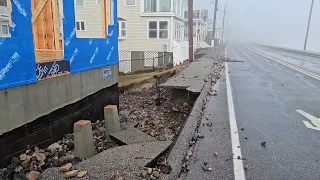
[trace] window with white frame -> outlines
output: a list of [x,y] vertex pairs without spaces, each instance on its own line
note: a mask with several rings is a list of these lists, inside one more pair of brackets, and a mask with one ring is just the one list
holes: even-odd
[[182,25],[176,22],[175,25],[175,39],[180,41],[181,39],[182,41]]
[[144,9],[144,12],[157,12],[158,7],[157,0],[144,0],[144,7],[145,5]]
[[126,5],[129,6],[135,6],[136,5],[136,1],[134,0],[125,0]]
[[159,6],[159,11],[162,12],[170,12],[171,10],[171,0],[158,0]]
[[168,37],[168,22],[166,21],[159,21],[159,28],[160,26],[159,33],[159,38],[162,39],[167,39]]
[[119,34],[118,32],[119,36],[118,37],[123,39],[126,38],[127,34],[127,25],[126,21],[118,21],[119,30]]
[[[144,12],[171,12],[171,0],[144,0]],[[176,2],[174,1],[173,1],[174,3]]]
[[158,38],[163,39],[167,39],[168,37],[168,21],[149,21],[148,28],[148,37],[150,38],[154,38],[154,39]]
[[10,35],[10,31],[9,24],[7,23],[0,23],[0,37],[9,37]]
[[85,31],[86,30],[85,23],[84,21],[77,21],[76,24],[76,30],[79,31]]
[[85,0],[75,0],[75,6],[78,7],[84,7],[85,5]]
[[148,31],[149,35],[149,38],[157,38],[158,36],[158,22],[156,21],[149,21],[149,26],[148,24],[149,28],[149,33]]

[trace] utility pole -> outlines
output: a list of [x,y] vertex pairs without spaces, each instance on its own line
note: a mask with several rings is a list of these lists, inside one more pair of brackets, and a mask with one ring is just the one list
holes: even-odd
[[188,31],[189,47],[189,61],[192,62],[193,60],[193,0],[188,0]]
[[224,8],[223,24],[222,31],[222,44],[224,42],[224,38],[225,24],[226,11],[227,5],[228,0],[226,0]]
[[213,23],[212,35],[212,39],[214,44],[213,47],[215,44],[215,35],[216,23],[216,19],[218,8],[217,10],[218,4],[218,0],[215,0],[214,16]]
[[305,36],[304,50],[306,50],[307,46],[308,39],[310,26],[311,22],[313,8],[314,2],[314,0],[312,0],[311,5],[310,11],[309,14],[309,18],[307,27],[306,38]]

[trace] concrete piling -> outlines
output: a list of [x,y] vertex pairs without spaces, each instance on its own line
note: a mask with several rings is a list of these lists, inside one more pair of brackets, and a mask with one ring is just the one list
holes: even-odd
[[74,124],[74,142],[75,156],[82,158],[88,158],[94,155],[95,153],[94,141],[93,137],[91,121],[85,120],[80,120]]
[[118,114],[117,106],[115,105],[109,105],[104,108],[105,127],[106,131],[106,135],[108,140],[111,141],[110,137],[108,136],[111,134],[116,133],[121,131],[120,122]]

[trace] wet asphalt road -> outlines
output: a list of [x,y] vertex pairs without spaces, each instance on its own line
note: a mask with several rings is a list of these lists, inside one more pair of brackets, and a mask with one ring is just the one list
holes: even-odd
[[[241,150],[244,165],[249,166],[244,176],[248,180],[320,180],[320,131],[307,128],[303,122],[309,120],[296,111],[300,109],[320,119],[320,81],[255,53],[242,46],[236,46],[228,45],[227,56],[244,62],[228,62],[229,72],[236,120],[237,124]],[[226,80],[224,71],[221,78],[215,86],[218,92],[217,96],[210,98],[203,113],[213,122],[212,132],[208,126],[201,126],[199,130],[206,136],[197,142],[193,156],[193,161],[188,173],[183,179],[192,180],[240,180],[234,176],[234,168],[232,160],[232,146],[230,134],[230,125],[228,108]],[[319,75],[320,60],[310,57],[305,57],[286,52],[281,52],[256,48],[289,63]],[[205,161],[214,170],[211,172],[204,172],[201,167]],[[261,142],[266,142],[266,147],[261,146]],[[218,157],[214,156],[215,152],[219,153]],[[299,64],[297,59],[305,63]]]
[[[227,56],[235,59],[245,61],[240,63],[229,63],[230,78],[233,94],[233,98],[238,129],[244,128],[239,134],[242,156],[246,159],[243,163],[249,167],[246,173],[246,180],[320,180],[320,131],[307,128],[301,120],[309,120],[295,111],[301,109],[306,112],[320,118],[320,81],[261,56],[254,53],[243,47],[229,46],[227,52]],[[320,60],[318,61],[314,58],[298,55],[273,51],[269,53],[284,61],[294,64],[297,59],[303,60],[308,66],[304,67],[300,64],[304,69],[320,75],[319,70],[313,67],[320,67]],[[266,147],[260,145],[265,141]]]

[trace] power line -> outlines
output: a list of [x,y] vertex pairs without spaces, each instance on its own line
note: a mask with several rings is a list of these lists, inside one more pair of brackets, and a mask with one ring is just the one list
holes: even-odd
[[305,40],[304,46],[304,50],[306,50],[307,46],[308,39],[310,27],[312,15],[313,8],[314,2],[314,0],[312,0],[311,4],[311,8],[310,9],[308,22],[306,35]]

